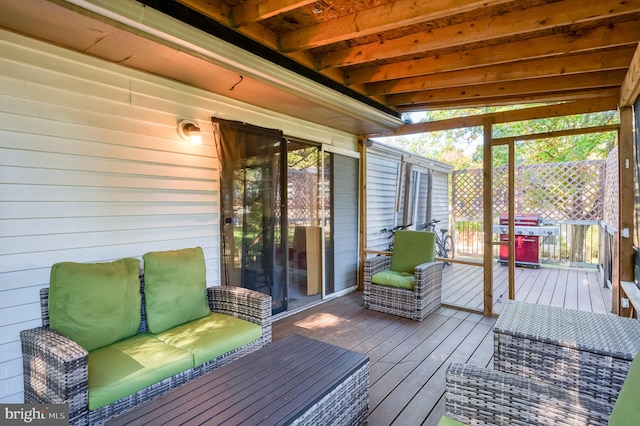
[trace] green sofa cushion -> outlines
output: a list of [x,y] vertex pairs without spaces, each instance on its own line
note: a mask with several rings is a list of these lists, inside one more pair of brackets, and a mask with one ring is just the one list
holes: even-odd
[[110,404],[162,380],[187,370],[193,367],[193,359],[190,353],[181,349],[170,346],[146,334],[141,334],[89,352],[88,369],[89,410],[93,410]]
[[210,311],[208,306],[206,290],[206,268],[202,248],[197,247],[179,250],[147,253],[143,255],[144,263],[144,292],[145,296],[148,330],[153,333],[159,333],[173,327],[208,315]]
[[140,326],[141,319],[140,274],[140,261],[134,258],[125,258],[114,262],[96,263],[83,263],[65,262],[54,264],[51,269],[49,299],[50,328],[72,339],[88,351],[104,346],[136,334]]
[[380,285],[410,290],[414,290],[414,280],[415,276],[414,273],[398,272],[393,271],[389,270],[385,270],[375,274],[371,278],[371,282],[375,284]]
[[433,262],[435,259],[435,233],[431,232],[400,230],[395,233],[391,265],[391,270],[398,272],[404,272],[413,274],[416,266],[428,262]]
[[445,416],[442,416],[439,421],[437,425],[438,426],[465,426],[465,424],[458,421]]
[[156,338],[170,345],[180,348],[193,354],[194,360],[194,366],[198,366],[223,354],[243,346],[261,337],[263,329],[257,324],[228,315],[217,313],[211,313],[207,316],[173,328],[155,335]]
[[617,399],[609,421],[609,426],[626,426],[637,425],[640,418],[640,405],[639,401],[640,389],[640,350],[635,356],[632,362],[628,373]]

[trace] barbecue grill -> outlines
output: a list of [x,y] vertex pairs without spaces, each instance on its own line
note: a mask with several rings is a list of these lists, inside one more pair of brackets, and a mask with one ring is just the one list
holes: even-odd
[[[540,237],[555,236],[559,235],[559,227],[545,226],[541,224],[541,219],[539,214],[521,214],[519,213],[515,215],[514,222],[515,228],[514,232],[515,256],[515,263],[519,266],[527,266],[536,268],[540,266]],[[494,226],[493,232],[500,234],[500,242],[508,242],[508,214],[501,214],[499,221],[499,225]],[[500,245],[500,253],[499,262],[505,264],[509,261],[509,249],[508,245]]]

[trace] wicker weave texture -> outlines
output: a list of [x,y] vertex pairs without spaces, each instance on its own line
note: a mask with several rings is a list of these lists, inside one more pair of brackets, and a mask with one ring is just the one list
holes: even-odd
[[640,321],[632,319],[554,307],[542,306],[520,302],[508,301],[494,327],[494,369],[526,377],[536,378],[569,389],[577,389],[580,393],[600,400],[612,409],[627,374],[631,361],[640,348]]
[[607,425],[609,415],[608,406],[588,396],[550,384],[511,374],[468,365],[453,363],[448,368],[446,378],[445,414],[449,417],[469,425],[545,425],[564,426]]
[[301,416],[291,423],[294,425],[299,426],[308,425],[356,426],[363,424],[368,418],[369,386],[369,363],[367,363],[350,376],[343,382]]
[[403,289],[378,285],[371,282],[371,278],[374,274],[390,268],[391,258],[386,256],[378,256],[366,260],[364,264],[364,283],[363,300],[365,308],[391,314],[410,318],[414,320],[421,321],[441,305],[442,270],[442,262],[431,262],[419,265],[415,268],[414,291]]
[[[22,347],[25,403],[69,403],[70,425],[98,425],[168,391],[208,372],[259,349],[272,340],[271,297],[254,291],[235,287],[211,287],[207,292],[209,305],[212,311],[229,314],[261,325],[263,331],[261,338],[235,350],[227,353],[204,364],[154,384],[110,405],[93,411],[88,411],[88,353],[76,343],[54,331],[49,329],[48,300],[48,287],[40,290],[43,327],[25,330],[20,333]],[[146,332],[146,323],[143,298],[143,319],[139,332]],[[141,292],[144,281],[141,275]]]

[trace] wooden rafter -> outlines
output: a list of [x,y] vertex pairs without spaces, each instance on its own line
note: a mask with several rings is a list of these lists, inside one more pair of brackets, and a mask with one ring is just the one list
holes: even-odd
[[386,3],[362,11],[343,16],[337,19],[323,22],[294,31],[288,32],[281,35],[281,47],[285,52],[319,47],[353,38],[366,36],[381,32],[426,22],[508,2],[513,0],[459,0],[455,2],[448,0],[433,0],[429,1],[413,0],[399,0]]
[[375,135],[369,135],[369,137],[380,137],[397,136],[438,131],[450,129],[474,127],[482,126],[485,118],[491,118],[495,124],[545,118],[597,112],[615,110],[617,106],[617,99],[614,95],[609,97],[602,97],[594,100],[590,99],[560,104],[519,109],[487,114],[483,114],[423,123],[407,124],[392,133]]
[[428,32],[417,33],[381,42],[376,42],[325,54],[315,60],[319,69],[355,65],[373,61],[420,53],[502,38],[549,29],[560,26],[597,20],[633,12],[640,12],[640,0],[630,0],[613,7],[608,3],[585,0],[569,0],[547,4],[529,9],[520,10],[499,16],[494,16],[473,21],[434,29]]
[[640,25],[634,21],[612,25],[608,24],[580,33],[569,32],[509,43],[467,50],[462,53],[459,52],[382,65],[378,65],[346,72],[346,77],[348,82],[355,84],[370,83],[429,74],[466,69],[472,69],[483,66],[510,63],[525,60],[530,60],[579,53],[587,53],[597,49],[625,46],[635,46],[640,38]]
[[620,89],[620,107],[630,107],[640,95],[640,43],[636,48],[635,53],[631,61],[626,75]]
[[606,70],[626,70],[635,50],[632,46],[616,49],[587,53],[574,58],[565,56],[546,59],[523,61],[513,64],[503,64],[478,68],[471,70],[461,70],[377,83],[367,84],[367,92],[371,95],[382,95],[429,90],[448,87],[459,87],[471,85],[519,80],[584,73]]
[[421,104],[427,106],[433,102],[470,99],[495,98],[518,95],[527,95],[576,91],[600,88],[619,87],[626,73],[624,70],[614,70],[563,76],[558,76],[508,82],[492,83],[480,85],[461,87],[463,88],[453,87],[387,96],[387,102],[399,108],[404,105]]
[[256,22],[270,18],[279,14],[288,12],[315,2],[317,0],[248,0],[238,6],[232,8],[233,24],[237,26],[242,26],[252,22]]

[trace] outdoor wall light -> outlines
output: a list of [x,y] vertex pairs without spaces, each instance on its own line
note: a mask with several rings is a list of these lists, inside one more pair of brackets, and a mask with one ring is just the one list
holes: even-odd
[[190,142],[194,145],[202,145],[202,139],[201,130],[195,121],[191,120],[181,120],[178,125],[178,132],[181,137],[186,141]]

